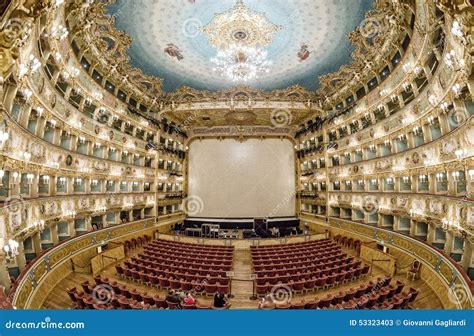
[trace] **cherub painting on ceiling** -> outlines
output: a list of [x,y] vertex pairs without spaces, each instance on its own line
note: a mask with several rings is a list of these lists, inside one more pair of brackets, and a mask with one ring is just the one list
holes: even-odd
[[310,51],[308,45],[305,43],[303,43],[297,55],[298,55],[299,61],[302,62],[306,61],[309,58],[312,51]]
[[181,50],[174,44],[172,43],[167,44],[167,46],[164,50],[164,52],[168,54],[170,57],[174,57],[179,61],[180,61],[185,58],[184,57]]

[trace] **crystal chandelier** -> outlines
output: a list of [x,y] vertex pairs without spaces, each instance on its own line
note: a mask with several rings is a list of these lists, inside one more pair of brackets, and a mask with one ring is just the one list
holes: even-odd
[[219,50],[216,56],[210,60],[215,65],[214,70],[218,72],[223,76],[235,82],[246,82],[250,80],[257,79],[259,74],[270,72],[271,61],[267,60],[267,52],[261,49],[253,47],[249,47],[239,44],[235,44],[226,49]]
[[274,36],[282,27],[274,24],[268,20],[265,14],[253,11],[246,7],[242,0],[238,0],[236,4],[232,9],[216,15],[202,30],[207,36],[209,43],[217,49],[217,55],[210,60],[214,65],[214,71],[219,72],[223,76],[235,82],[246,82],[258,78],[259,74],[270,72],[271,61],[267,60],[267,53],[263,48],[271,44]]

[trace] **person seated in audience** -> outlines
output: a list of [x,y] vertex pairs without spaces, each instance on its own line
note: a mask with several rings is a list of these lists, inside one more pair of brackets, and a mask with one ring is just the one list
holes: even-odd
[[275,303],[274,303],[271,295],[266,295],[268,296],[263,297],[259,303],[258,308],[259,309],[271,309],[275,308]]
[[194,305],[196,302],[196,300],[192,297],[190,293],[186,293],[185,296],[184,301],[183,299],[184,304],[189,305]]
[[174,290],[170,290],[167,295],[165,299],[169,302],[179,304],[180,306],[181,302],[180,297],[178,296]]
[[214,297],[214,307],[219,308],[221,308],[230,307],[230,305],[227,300],[227,299],[224,294],[218,293],[216,293]]
[[273,237],[277,237],[279,236],[279,232],[278,228],[274,227],[270,229],[271,233]]

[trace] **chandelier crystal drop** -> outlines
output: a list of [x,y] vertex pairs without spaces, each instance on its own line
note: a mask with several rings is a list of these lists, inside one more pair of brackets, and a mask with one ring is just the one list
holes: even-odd
[[228,48],[218,51],[216,57],[212,58],[211,61],[215,66],[213,70],[218,72],[223,76],[235,82],[245,82],[256,79],[258,78],[259,74],[267,73],[270,71],[271,61],[267,59],[267,51],[254,47],[249,47],[237,44],[234,44]]

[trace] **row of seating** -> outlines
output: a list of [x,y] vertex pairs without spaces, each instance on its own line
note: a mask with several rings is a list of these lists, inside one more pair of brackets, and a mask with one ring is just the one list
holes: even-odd
[[262,253],[267,252],[265,253],[282,252],[290,252],[296,250],[294,249],[301,250],[308,249],[310,251],[319,246],[325,246],[327,247],[332,246],[336,246],[335,242],[328,238],[322,239],[298,243],[286,244],[281,244],[261,246],[251,246],[251,254],[258,253]]
[[[96,285],[92,285],[87,281],[81,284],[84,291],[80,293],[75,286],[67,291],[70,298],[75,305],[74,309],[92,309],[99,310],[122,309],[133,309],[137,310],[148,309],[178,309],[178,304],[170,302],[158,295],[154,295],[139,291],[135,288],[128,287],[126,284],[122,284],[115,281],[111,281],[107,278],[99,278],[94,278]],[[179,305],[181,309],[213,309],[210,305],[200,304],[197,299],[194,305],[187,305],[183,304]]]
[[311,271],[309,272],[323,271],[327,269],[335,268],[348,269],[352,266],[357,266],[361,264],[361,262],[355,258],[343,254],[335,257],[322,260],[317,260],[295,261],[291,261],[286,264],[278,264],[270,263],[266,265],[254,265],[253,269],[255,272],[264,274],[268,273],[285,271],[289,272],[302,271]]
[[195,250],[181,249],[174,247],[169,247],[163,246],[159,247],[148,245],[143,249],[156,252],[164,256],[171,255],[175,254],[179,252],[181,257],[194,257],[199,256],[211,258],[214,257],[229,258],[233,258],[233,250],[227,251],[218,251],[210,250],[212,251]]
[[150,274],[133,270],[129,270],[116,265],[117,275],[131,281],[161,289],[170,289],[188,291],[192,291],[198,294],[214,295],[215,293],[230,294],[230,278],[226,277],[216,277],[192,275],[186,274],[168,273],[164,276],[159,276],[154,274]]
[[415,301],[419,291],[411,287],[408,292],[402,292],[405,284],[397,280],[394,284],[390,284],[392,278],[386,277],[380,277],[375,280],[370,281],[355,288],[351,288],[345,291],[340,291],[335,294],[329,294],[320,298],[317,297],[311,300],[303,300],[299,302],[287,302],[269,307],[263,307],[260,309],[354,309],[402,309],[409,308],[409,304]]
[[201,276],[208,277],[206,276],[215,277],[220,276],[225,278],[230,271],[231,267],[208,266],[190,267],[185,265],[173,264],[157,263],[145,264],[142,262],[129,260],[124,262],[123,270],[127,273],[126,268],[131,272],[134,270],[146,273],[150,275],[165,276],[171,276],[169,274],[177,274],[195,276],[197,277]]
[[284,252],[280,253],[278,252],[274,252],[268,255],[252,255],[252,259],[259,263],[268,263],[268,261],[283,262],[303,260],[313,259],[322,259],[329,258],[344,252],[341,252],[341,247],[329,247],[323,250],[312,251],[310,252],[298,250],[291,252]]
[[152,238],[150,236],[146,235],[135,238],[133,238],[124,242],[125,253],[127,254],[128,252],[140,247],[150,242],[151,242]]
[[354,250],[358,252],[360,252],[361,245],[361,241],[357,239],[351,238],[345,236],[339,235],[337,235],[333,238],[335,242],[343,246]]
[[202,264],[225,264],[231,266],[232,264],[233,258],[232,256],[226,257],[228,256],[208,256],[200,255],[190,256],[186,257],[175,254],[173,258],[173,254],[167,255],[161,252],[152,251],[144,249],[143,253],[139,253],[138,256],[142,257],[146,256],[152,260],[159,261],[169,261],[183,263],[194,263],[198,262]]
[[205,245],[192,243],[188,243],[177,241],[159,240],[155,240],[150,243],[151,246],[161,247],[159,246],[164,246],[172,248],[176,248],[184,252],[186,251],[199,252],[197,251],[218,252],[222,252],[224,253],[229,252],[233,252],[234,248],[233,246],[221,246]]
[[262,285],[267,284],[274,285],[278,283],[281,283],[305,281],[309,284],[313,280],[317,283],[313,286],[326,288],[335,285],[359,279],[367,275],[370,269],[369,265],[364,264],[364,266],[358,264],[354,264],[355,266],[348,269],[337,268],[327,269],[323,271],[312,271],[289,273],[275,272],[275,275],[269,276],[266,274],[262,276],[257,276],[256,281],[257,285]]

